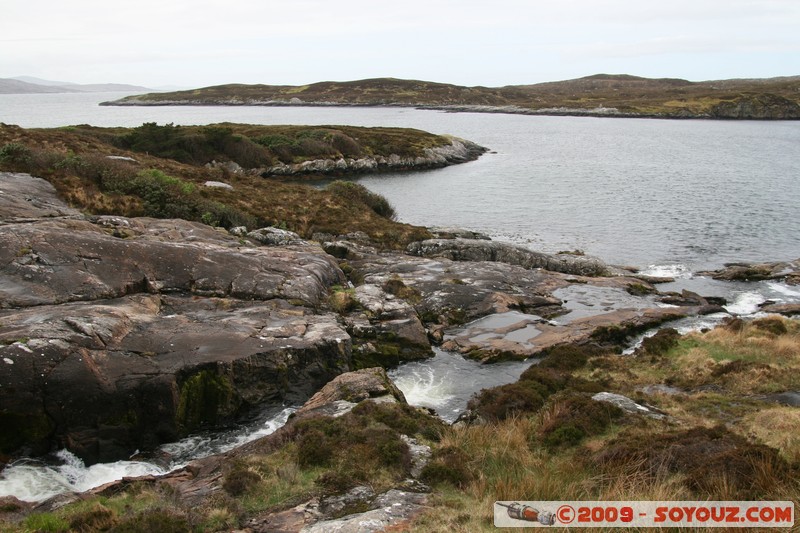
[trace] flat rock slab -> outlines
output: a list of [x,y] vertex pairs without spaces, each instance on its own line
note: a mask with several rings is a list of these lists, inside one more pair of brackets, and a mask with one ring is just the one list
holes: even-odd
[[301,533],[371,533],[383,531],[392,526],[397,526],[409,520],[418,514],[426,507],[428,494],[408,492],[393,489],[379,496],[374,503],[376,508],[366,512],[347,516],[341,519],[321,521],[301,529]]
[[0,225],[36,221],[51,218],[84,218],[78,210],[69,207],[58,198],[55,188],[48,182],[42,179],[33,177],[27,174],[0,172]]
[[[664,322],[705,311],[702,306],[666,306],[659,303],[653,289],[640,279],[632,277],[589,277],[524,267],[501,262],[453,260],[446,258],[371,254],[364,252],[350,263],[364,275],[365,283],[376,286],[399,280],[416,297],[413,306],[445,350],[454,351],[485,362],[532,357],[552,346],[572,343],[618,341],[627,333],[641,331]],[[645,294],[636,293],[644,287]]]
[[327,286],[341,281],[341,273],[333,260],[318,247],[309,245],[283,248],[242,247],[236,238],[205,225],[178,220],[102,218],[95,223],[82,220],[60,220],[0,226],[0,307],[23,307],[62,303],[72,301],[105,299],[138,293],[192,293],[202,296],[229,296],[242,299],[266,300],[276,298],[300,300],[309,305],[316,305],[327,296]]

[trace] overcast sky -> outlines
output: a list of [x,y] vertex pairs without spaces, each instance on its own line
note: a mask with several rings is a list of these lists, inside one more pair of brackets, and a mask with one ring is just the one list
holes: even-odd
[[326,80],[349,80],[386,76],[472,85],[497,86],[569,79],[599,73],[624,73],[650,77],[678,77],[693,80],[800,75],[800,0],[223,0],[140,0],[120,3],[107,0],[5,0],[0,15],[0,78],[25,75],[82,83],[118,82],[150,86],[175,85],[193,87],[230,83],[300,84]]

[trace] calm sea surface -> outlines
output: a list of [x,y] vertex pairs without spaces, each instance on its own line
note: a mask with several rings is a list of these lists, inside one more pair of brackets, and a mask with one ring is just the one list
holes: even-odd
[[185,124],[236,122],[263,124],[338,124],[410,127],[467,138],[493,150],[473,163],[419,173],[395,173],[362,178],[361,183],[386,196],[397,208],[401,220],[421,225],[455,225],[483,231],[496,237],[547,251],[580,249],[613,263],[639,265],[683,265],[692,270],[739,260],[780,260],[800,257],[800,122],[689,121],[567,117],[537,117],[494,114],[452,113],[393,108],[158,107],[99,107],[97,103],[123,96],[112,94],[0,95],[0,122],[28,127],[52,127],[79,124],[103,126],[136,126],[146,122]]

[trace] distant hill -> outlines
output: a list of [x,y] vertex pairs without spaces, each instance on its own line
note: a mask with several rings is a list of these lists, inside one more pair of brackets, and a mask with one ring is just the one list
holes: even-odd
[[80,84],[43,79],[27,76],[21,76],[12,78],[0,78],[0,94],[26,94],[49,93],[68,93],[91,92],[133,92],[152,91],[152,89],[140,86],[108,83],[104,84]]
[[0,94],[26,94],[49,93],[78,92],[74,90],[69,90],[64,87],[56,87],[29,83],[14,79],[0,78]]
[[627,75],[599,74],[572,80],[501,87],[468,87],[427,81],[380,78],[341,82],[326,81],[302,86],[229,84],[190,90],[137,95],[106,103],[106,105],[337,105],[360,106],[404,106],[446,109],[456,111],[506,112],[514,113],[679,118],[785,119],[800,119],[800,76],[765,79],[740,79],[697,82],[671,78],[653,79]]

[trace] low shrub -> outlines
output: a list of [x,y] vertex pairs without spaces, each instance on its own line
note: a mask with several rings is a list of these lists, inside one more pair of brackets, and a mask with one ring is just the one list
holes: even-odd
[[[574,376],[559,369],[532,365],[520,377],[518,382],[483,390],[468,403],[468,408],[474,411],[486,420],[493,421],[504,420],[518,414],[535,412],[539,410],[550,396],[560,391],[567,389],[577,392],[594,393],[605,389],[598,383]],[[570,351],[576,358],[553,358],[557,365],[572,366],[578,361],[582,360],[582,356],[576,356],[581,351]],[[548,358],[541,362],[552,360]]]
[[622,417],[623,411],[618,407],[606,402],[595,401],[588,394],[570,391],[566,391],[553,396],[550,400],[550,408],[549,416],[545,417],[539,430],[541,440],[545,446],[552,449],[563,447],[573,446],[579,443],[586,437],[603,433],[613,421]]
[[117,517],[115,512],[102,505],[98,504],[87,510],[73,516],[70,521],[70,531],[83,532],[105,531],[109,529],[117,523]]
[[238,465],[226,474],[223,484],[223,489],[232,496],[236,497],[242,495],[255,486],[261,481],[261,477],[257,473],[252,471],[241,465]]
[[781,317],[773,316],[769,316],[767,317],[759,318],[752,321],[752,326],[758,330],[769,333],[776,336],[788,333],[788,329],[785,322]]
[[366,205],[379,216],[392,220],[396,219],[396,212],[387,199],[380,195],[369,190],[364,186],[354,182],[337,180],[327,185],[326,190],[336,195],[351,201],[361,202]]
[[379,404],[363,400],[351,412],[336,418],[326,416],[309,418],[297,421],[291,428],[290,438],[296,442],[296,460],[302,469],[324,467],[329,470],[316,482],[329,490],[344,491],[368,480],[380,479],[398,481],[408,477],[411,467],[411,453],[407,443],[399,435],[434,437],[438,439],[445,426],[442,422],[425,415],[404,404]]
[[534,381],[525,380],[488,389],[484,389],[474,398],[469,401],[468,408],[476,412],[485,419],[491,421],[504,420],[521,413],[538,411],[544,404],[547,393],[540,384]]
[[601,450],[593,455],[591,461],[605,471],[635,471],[655,478],[663,472],[684,474],[683,483],[699,498],[707,499],[756,500],[773,498],[783,489],[796,483],[797,468],[787,464],[776,449],[762,444],[755,444],[721,426],[710,428],[700,427],[657,434],[629,430],[610,442]]
[[473,477],[468,468],[469,460],[464,451],[455,447],[448,446],[437,449],[433,454],[430,460],[423,469],[420,475],[420,479],[424,482],[431,485],[444,484],[449,484],[459,488],[464,488],[472,481]]
[[678,346],[681,336],[679,332],[673,328],[662,328],[653,336],[644,338],[641,345],[636,351],[636,356],[649,356],[652,358],[666,354],[670,350]]
[[2,165],[10,170],[15,170],[24,171],[32,160],[33,156],[32,150],[23,144],[15,142],[11,142],[0,147],[0,165]]
[[584,366],[590,357],[597,356],[607,352],[594,344],[567,344],[552,347],[543,352],[544,359],[538,365],[543,368],[552,368],[562,370],[575,370]]

